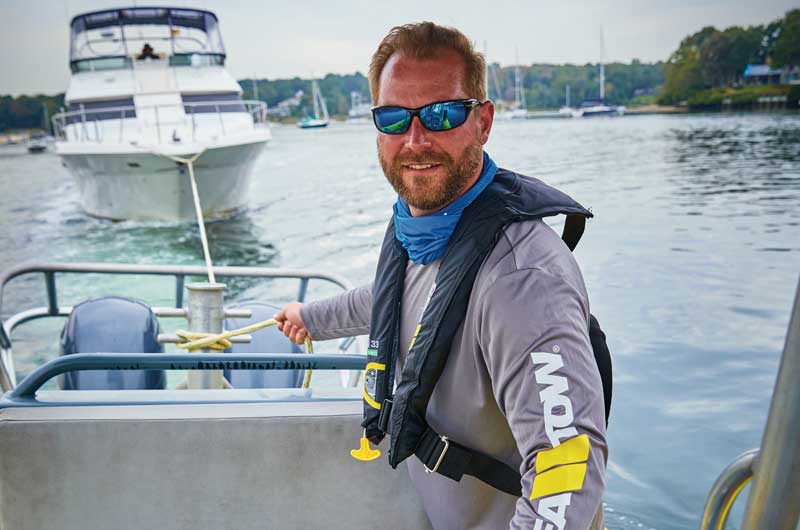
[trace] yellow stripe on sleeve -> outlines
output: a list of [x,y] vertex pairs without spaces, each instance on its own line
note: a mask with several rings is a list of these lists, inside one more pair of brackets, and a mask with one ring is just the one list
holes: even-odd
[[551,449],[543,450],[538,452],[536,458],[536,473],[538,474],[559,465],[563,465],[584,462],[588,460],[590,445],[588,436],[584,433],[563,442],[559,445]]
[[558,467],[537,475],[534,479],[530,500],[549,496],[560,493],[579,490],[582,488],[585,477],[587,465],[584,463],[580,464],[571,464]]
[[416,326],[416,327],[411,340],[409,347],[410,352],[414,345],[422,326],[422,324],[421,323]]

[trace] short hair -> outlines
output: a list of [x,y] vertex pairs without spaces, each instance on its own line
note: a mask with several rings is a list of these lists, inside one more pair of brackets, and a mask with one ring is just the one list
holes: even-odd
[[484,101],[486,97],[486,63],[483,54],[475,51],[473,44],[462,32],[452,27],[442,26],[427,21],[393,27],[380,43],[371,60],[369,70],[369,80],[372,99],[376,105],[379,95],[379,80],[386,63],[393,54],[398,53],[417,59],[428,59],[436,57],[436,53],[442,50],[450,50],[456,52],[463,60],[465,65],[464,76],[465,87],[468,96]]

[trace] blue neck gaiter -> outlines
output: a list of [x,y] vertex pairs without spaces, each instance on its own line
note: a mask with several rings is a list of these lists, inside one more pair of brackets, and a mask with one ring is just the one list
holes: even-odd
[[478,180],[469,190],[448,206],[430,215],[415,217],[411,215],[408,204],[399,197],[393,207],[396,238],[408,252],[411,260],[416,264],[425,265],[443,256],[447,244],[465,208],[470,205],[493,180],[497,170],[497,166],[485,151],[482,170]]

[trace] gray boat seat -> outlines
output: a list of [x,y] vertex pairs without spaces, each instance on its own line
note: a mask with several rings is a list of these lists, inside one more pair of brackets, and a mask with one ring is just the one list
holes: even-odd
[[[304,370],[225,370],[224,375],[234,388],[298,388],[303,384]],[[293,353],[302,354],[304,350],[290,341],[274,326],[257,331],[252,334],[252,342],[248,344],[234,344],[226,353]],[[239,328],[272,318],[281,308],[264,303],[252,302],[231,305],[230,307],[250,310],[253,315],[249,318],[225,319],[225,329],[230,330]]]
[[[163,353],[163,346],[157,342],[159,322],[149,306],[139,301],[117,296],[107,296],[86,300],[74,306],[61,334],[60,355],[79,353]],[[166,380],[163,370],[132,370],[116,371],[90,370],[92,371],[70,372],[59,378],[60,387],[65,390],[111,390],[164,389]]]

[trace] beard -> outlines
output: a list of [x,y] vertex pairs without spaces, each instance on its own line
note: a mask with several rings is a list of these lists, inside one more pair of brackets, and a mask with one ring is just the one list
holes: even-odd
[[[390,162],[382,156],[379,148],[379,159],[384,173],[387,179],[401,198],[412,207],[426,211],[438,210],[455,200],[465,191],[465,187],[482,164],[483,150],[479,140],[466,147],[457,160],[448,154],[431,151],[404,155],[402,151]],[[403,176],[403,166],[411,164],[439,164],[445,172],[444,176],[429,174]]]

